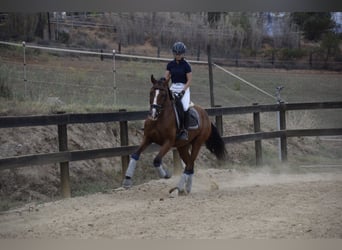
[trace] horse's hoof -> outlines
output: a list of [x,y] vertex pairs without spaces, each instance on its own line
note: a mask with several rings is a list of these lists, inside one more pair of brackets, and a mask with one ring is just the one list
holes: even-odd
[[167,170],[165,170],[165,174],[164,179],[168,179],[172,177],[172,174],[169,174],[171,173]]
[[178,189],[179,191],[179,188],[177,187],[173,187],[175,188],[171,188],[169,191],[169,194],[171,194],[174,190]]
[[184,196],[188,194],[184,189],[182,190],[181,190],[177,187],[175,187],[169,190],[169,194],[171,194],[173,191],[178,190],[178,196]]
[[178,193],[179,196],[186,196],[188,193],[184,190],[179,190]]
[[123,188],[128,189],[132,187],[132,180],[130,179],[124,179],[122,185]]

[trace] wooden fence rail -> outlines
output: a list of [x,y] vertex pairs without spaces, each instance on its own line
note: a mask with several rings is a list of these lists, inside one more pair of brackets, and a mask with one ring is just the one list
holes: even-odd
[[[69,171],[69,167],[68,163],[72,161],[86,160],[100,158],[122,156],[122,163],[123,173],[127,166],[129,160],[128,156],[136,150],[138,146],[128,146],[128,121],[141,120],[146,118],[148,111],[141,111],[127,112],[123,109],[118,112],[105,113],[69,114],[61,114],[33,116],[6,116],[0,117],[0,128],[6,128],[57,125],[58,129],[59,152],[9,157],[0,159],[0,170],[12,168],[55,163],[60,163],[61,177],[62,197],[70,197]],[[262,147],[261,143],[263,139],[280,138],[281,152],[281,161],[287,161],[287,137],[310,136],[333,135],[342,135],[342,128],[310,129],[286,130],[286,111],[295,110],[334,109],[342,109],[342,102],[320,102],[318,103],[283,103],[268,105],[261,105],[255,104],[250,106],[238,107],[217,107],[205,109],[209,116],[214,116],[221,135],[223,134],[222,115],[253,114],[254,128],[254,133],[230,136],[223,136],[224,143],[236,143],[250,141],[255,141],[256,159],[256,165],[262,164]],[[67,141],[67,125],[72,124],[95,123],[103,123],[106,122],[120,122],[120,136],[121,146],[114,148],[106,148],[98,149],[69,151]],[[280,126],[279,131],[261,132],[260,123],[260,112],[279,112]],[[152,144],[148,149],[148,152],[156,151],[160,146]],[[174,154],[175,160],[178,156]]]

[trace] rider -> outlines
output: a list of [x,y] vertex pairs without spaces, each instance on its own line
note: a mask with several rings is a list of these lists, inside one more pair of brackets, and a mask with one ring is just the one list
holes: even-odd
[[175,42],[172,48],[172,51],[174,56],[174,60],[170,61],[167,65],[165,75],[167,82],[171,79],[172,83],[170,89],[174,94],[176,93],[178,97],[181,101],[183,106],[184,114],[183,124],[181,124],[181,131],[178,139],[184,140],[188,140],[189,115],[190,97],[190,89],[189,87],[191,83],[192,77],[192,72],[190,64],[184,59],[184,55],[186,51],[186,45],[182,42]]

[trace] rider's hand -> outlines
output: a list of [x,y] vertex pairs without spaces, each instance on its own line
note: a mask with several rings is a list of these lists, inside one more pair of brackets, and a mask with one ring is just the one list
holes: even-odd
[[183,99],[182,98],[184,95],[185,94],[185,90],[183,90],[177,94],[177,98],[179,99]]

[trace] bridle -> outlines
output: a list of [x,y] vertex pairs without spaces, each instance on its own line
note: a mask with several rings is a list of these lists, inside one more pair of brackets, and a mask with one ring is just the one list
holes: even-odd
[[155,94],[154,97],[153,103],[150,104],[150,113],[149,115],[151,120],[157,120],[160,115],[164,109],[163,103],[164,104],[168,96],[166,95],[162,98],[164,98],[162,101],[163,104],[159,104],[158,105],[157,100],[159,93],[159,91],[164,91],[168,92],[168,89],[162,87],[156,86],[152,87],[152,88]]

